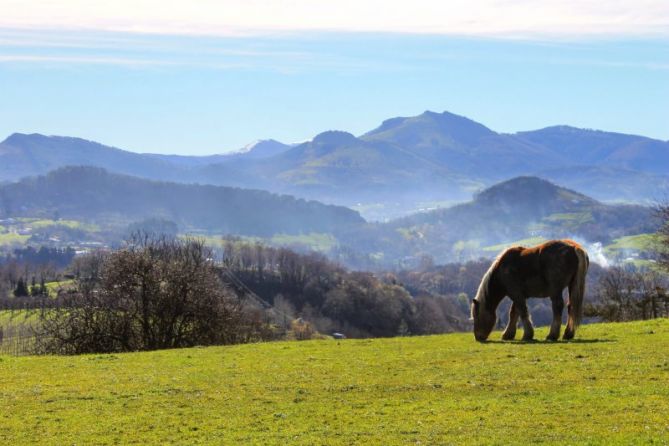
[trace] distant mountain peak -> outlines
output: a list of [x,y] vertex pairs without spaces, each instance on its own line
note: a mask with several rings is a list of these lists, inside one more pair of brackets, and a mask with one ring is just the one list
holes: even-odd
[[23,141],[28,139],[43,138],[49,138],[49,137],[38,133],[28,134],[15,132],[8,136],[4,141],[0,142],[0,144],[5,144],[10,145],[19,144]]
[[241,148],[237,150],[231,151],[230,154],[238,154],[247,153],[249,152],[255,147],[263,141],[264,140],[257,139],[247,144]]
[[470,142],[486,136],[495,135],[494,131],[479,123],[468,118],[446,111],[439,113],[428,110],[419,115],[411,117],[397,117],[386,120],[377,128],[365,134],[363,138],[373,139],[390,137],[397,141],[407,140],[412,141],[420,138],[419,134],[425,132],[437,133],[441,135],[447,135],[455,139]]
[[611,133],[609,132],[604,132],[600,130],[576,127],[567,125],[553,125],[536,130],[523,132],[518,132],[518,134],[535,133],[541,132],[546,133],[553,133],[577,135],[587,133]]
[[576,202],[595,202],[595,200],[587,196],[557,185],[547,180],[534,176],[520,176],[502,182],[488,188],[476,195],[475,201],[481,203],[498,203],[501,201],[514,202],[533,203],[540,204],[551,200],[558,196],[562,196],[563,199],[569,199]]
[[348,144],[357,141],[357,138],[353,134],[343,131],[331,130],[320,133],[311,141],[315,144],[342,145]]
[[273,139],[259,139],[251,142],[240,149],[232,152],[229,154],[240,154],[247,153],[270,146],[274,146],[279,145],[286,146],[282,143]]
[[291,146],[272,139],[266,139],[262,140],[257,140],[250,143],[236,151],[226,154],[226,156],[241,157],[252,159],[257,159],[270,157],[283,152],[291,148]]
[[32,133],[28,134],[24,133],[13,133],[2,142],[0,144],[4,144],[18,146],[47,143],[45,144],[71,144],[73,143],[85,145],[93,145],[97,147],[105,147],[118,150],[120,150],[110,146],[105,146],[100,143],[82,138],[77,137],[53,135],[46,135],[39,133]]
[[464,116],[445,111],[441,113],[433,112],[428,110],[416,118],[426,118],[431,119],[444,126],[459,126],[457,127],[465,126],[471,128],[475,128],[481,131],[485,131],[487,133],[494,133],[492,130],[480,123]]

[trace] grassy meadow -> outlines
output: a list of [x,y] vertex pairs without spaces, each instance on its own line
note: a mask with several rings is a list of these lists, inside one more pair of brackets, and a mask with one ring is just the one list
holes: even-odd
[[[493,342],[477,344],[471,334],[363,340],[287,342],[123,354],[68,357],[0,357],[0,439],[5,444],[302,444],[306,445],[393,444],[669,444],[669,320],[582,326],[574,342],[499,342],[499,332],[492,335]],[[547,330],[539,329],[537,335],[541,340]]]

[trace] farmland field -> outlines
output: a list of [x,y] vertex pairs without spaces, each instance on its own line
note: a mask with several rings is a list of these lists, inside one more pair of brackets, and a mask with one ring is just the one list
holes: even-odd
[[[669,320],[582,326],[574,342],[543,343],[501,342],[475,343],[471,334],[365,340],[286,342],[124,354],[69,357],[0,357],[0,438],[4,444],[408,444],[669,444]],[[542,340],[546,329],[538,329],[537,336]]]
[[13,233],[0,233],[0,247],[16,247],[23,246],[31,236],[27,235],[21,235]]
[[617,239],[612,243],[606,246],[605,249],[608,254],[614,254],[619,251],[630,250],[650,252],[657,251],[661,244],[656,234],[639,234],[637,235],[626,236]]

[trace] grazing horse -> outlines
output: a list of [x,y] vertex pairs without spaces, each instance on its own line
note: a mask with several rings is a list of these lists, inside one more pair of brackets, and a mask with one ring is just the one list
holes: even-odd
[[570,240],[553,240],[531,248],[513,247],[504,251],[497,257],[483,277],[471,307],[471,314],[474,325],[474,333],[476,340],[485,342],[496,324],[496,310],[503,297],[508,296],[512,301],[508,324],[502,336],[504,340],[514,340],[519,316],[523,322],[524,330],[523,340],[533,340],[534,332],[526,301],[530,297],[550,297],[552,301],[553,319],[547,339],[555,341],[559,338],[564,304],[562,295],[564,288],[569,287],[568,320],[563,339],[572,339],[582,318],[585,280],[589,264],[588,255],[580,245]]

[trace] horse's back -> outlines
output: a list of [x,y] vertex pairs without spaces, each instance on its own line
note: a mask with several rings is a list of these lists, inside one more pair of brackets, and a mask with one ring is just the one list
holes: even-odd
[[570,240],[552,240],[536,246],[527,248],[519,246],[507,249],[500,258],[498,267],[509,294],[520,294],[536,297],[549,296],[560,291],[567,286],[576,273],[578,266],[578,257],[575,249],[582,249],[577,243]]

